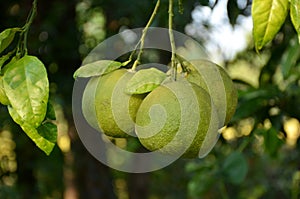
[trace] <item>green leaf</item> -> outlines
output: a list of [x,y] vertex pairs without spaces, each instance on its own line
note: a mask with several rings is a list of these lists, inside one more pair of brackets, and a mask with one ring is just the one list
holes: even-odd
[[255,45],[257,51],[259,50],[266,44],[273,39],[281,27],[285,20],[287,15],[288,11],[289,0],[253,0],[252,8],[253,26],[253,34]]
[[48,101],[47,107],[46,118],[50,119],[51,120],[56,120],[56,116],[54,108],[52,104]]
[[298,40],[300,44],[300,0],[290,0],[290,13],[291,19],[295,29],[296,29],[298,36]]
[[51,153],[55,145],[55,143],[51,141],[39,134],[38,130],[33,127],[29,126],[31,125],[27,125],[23,124],[25,125],[21,126],[23,130],[37,146],[39,148],[43,151],[48,155]]
[[240,11],[238,7],[237,1],[235,0],[228,0],[227,7],[227,11],[229,20],[231,25],[234,26],[236,23],[236,21],[240,13]]
[[0,103],[4,105],[8,105],[10,104],[9,100],[6,95],[3,85],[3,79],[1,75],[0,77]]
[[249,102],[250,101],[258,98],[263,99],[272,99],[278,96],[281,92],[279,89],[276,85],[269,85],[267,86],[266,86],[258,88],[253,88],[240,92],[239,95],[240,100],[239,101]]
[[213,172],[209,171],[206,171],[206,173],[197,173],[190,178],[192,179],[188,182],[187,187],[188,194],[190,197],[188,198],[199,198],[199,196],[204,195],[208,192],[215,183],[216,176],[215,176]]
[[16,32],[21,30],[18,28],[8,28],[10,29],[6,29],[0,33],[0,53],[4,51],[10,44],[13,40]]
[[122,66],[122,63],[110,60],[98,60],[100,61],[93,62],[82,66],[78,69],[75,72],[73,76],[76,80],[77,77],[89,77],[103,75],[118,69]]
[[28,123],[24,122],[20,116],[17,111],[10,106],[8,106],[8,109],[11,116],[15,122],[19,124],[22,129],[28,136],[37,146],[39,148],[43,151],[48,155],[50,154],[53,149],[55,145],[57,131],[56,127],[52,126],[55,124],[49,125],[49,123],[45,123],[48,125],[43,125],[37,128],[34,127]]
[[239,102],[238,106],[237,107],[236,113],[234,115],[231,120],[232,122],[236,122],[244,118],[250,117],[260,113],[261,110],[266,106],[267,102],[266,100],[259,98],[246,102]]
[[33,56],[27,56],[27,55],[22,58],[13,62],[7,69],[4,74],[3,79],[3,83],[6,94],[10,102],[11,107],[15,110],[20,117],[20,121],[17,122],[18,124],[27,123],[34,127],[38,127],[44,119],[46,114],[47,109],[47,105],[49,94],[49,84],[47,76],[46,70],[42,62],[37,58]]
[[183,14],[184,11],[183,0],[178,0],[178,10],[180,14]]
[[242,153],[238,152],[233,152],[226,158],[223,164],[222,171],[224,175],[226,180],[231,183],[236,184],[240,184],[245,178],[248,171],[248,165],[247,161],[245,157]]
[[201,163],[197,162],[189,162],[186,166],[186,171],[191,177],[187,185],[188,194],[190,197],[188,198],[199,198],[200,195],[203,195],[211,189],[211,188],[215,183],[215,179],[219,177],[217,174],[218,174],[217,162],[214,160],[210,161],[202,161]]
[[300,55],[300,46],[298,42],[296,42],[294,38],[292,40],[291,38],[290,44],[287,49],[283,54],[281,60],[280,68],[284,78],[286,79],[290,74],[291,68],[294,66],[296,66],[297,61]]
[[1,70],[6,61],[8,61],[10,57],[12,54],[12,52],[11,52],[7,54],[2,56],[1,58],[0,56],[0,76],[1,74]]
[[236,112],[231,120],[233,122],[238,121],[243,118],[251,117],[255,117],[261,114],[264,109],[268,108],[269,104],[269,100],[275,99],[279,97],[280,97],[281,93],[277,86],[271,85],[272,86],[268,86],[255,89],[250,89],[239,93],[239,100]]
[[127,84],[125,91],[126,93],[131,94],[140,94],[150,92],[160,85],[167,77],[167,75],[163,72],[155,68],[151,68],[149,69],[144,69],[140,70],[134,74],[134,75],[129,81]]
[[265,150],[270,156],[275,157],[278,153],[279,149],[284,143],[284,141],[278,137],[278,130],[277,130],[273,127],[271,127],[271,128],[265,131],[263,135],[264,139],[264,146]]
[[54,124],[50,122],[45,122],[47,123],[44,123],[40,126],[37,128],[39,134],[43,137],[49,141],[53,143],[56,143],[57,139],[57,126]]
[[123,61],[122,66],[124,66],[128,65],[131,61],[132,60],[128,60],[124,62]]

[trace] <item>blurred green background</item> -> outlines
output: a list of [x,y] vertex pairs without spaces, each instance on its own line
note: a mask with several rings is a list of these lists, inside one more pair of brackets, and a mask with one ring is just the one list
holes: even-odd
[[[295,31],[288,18],[273,41],[257,54],[254,49],[251,33],[251,0],[231,0],[227,1],[191,0],[183,1],[183,14],[178,13],[178,5],[175,10],[174,29],[187,34],[198,40],[206,48],[212,60],[225,67],[235,82],[239,92],[239,104],[235,115],[229,125],[222,130],[222,135],[212,152],[203,159],[189,160],[179,160],[167,167],[158,171],[142,174],[128,174],[111,169],[94,159],[86,150],[79,139],[72,118],[72,91],[74,80],[72,76],[75,70],[80,67],[82,60],[100,41],[123,30],[145,26],[156,2],[152,0],[54,0],[38,2],[38,14],[30,30],[28,43],[29,53],[38,56],[44,63],[49,73],[51,98],[57,113],[58,135],[57,145],[51,155],[47,156],[35,146],[32,142],[10,118],[6,107],[0,105],[0,199],[75,199],[79,198],[98,199],[184,199],[244,198],[251,199],[265,198],[274,199],[295,199],[300,198],[300,116],[300,48]],[[1,1],[0,14],[0,31],[10,27],[22,27],[33,2],[29,0]],[[160,9],[152,26],[168,27],[168,0],[162,0]],[[165,60],[171,55],[157,53],[158,58]],[[119,145],[130,145],[125,140],[118,140]]]

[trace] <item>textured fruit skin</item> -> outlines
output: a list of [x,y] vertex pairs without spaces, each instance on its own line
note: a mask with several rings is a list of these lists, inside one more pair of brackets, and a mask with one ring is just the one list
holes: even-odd
[[[142,145],[150,151],[154,151],[158,150],[164,154],[180,156],[186,158],[195,158],[199,156],[199,152],[208,133],[216,133],[219,125],[217,113],[215,108],[211,101],[209,94],[202,88],[192,83],[184,84],[180,81],[176,81],[160,86],[147,95],[147,96],[142,103],[137,113],[136,120],[136,133]],[[179,96],[173,92],[175,88],[179,92],[186,92],[181,96]],[[200,153],[206,154],[210,151],[212,147],[207,147],[204,152]],[[191,132],[194,126],[195,132]],[[178,134],[179,128],[182,133]],[[212,144],[210,145],[215,145],[215,139]],[[198,107],[194,107],[195,102]],[[193,116],[198,115],[198,119]],[[184,124],[182,121],[184,115]]]
[[210,94],[213,101],[217,108],[218,114],[219,114],[220,128],[229,123],[230,120],[234,114],[236,109],[237,103],[237,91],[231,79],[225,70],[221,67],[214,63],[207,60],[194,60],[190,62],[189,67],[190,72],[187,76],[188,81],[196,84],[206,90]]
[[125,69],[120,69],[99,77],[99,81],[95,90],[95,109],[97,121],[100,128],[102,132],[109,136],[114,137],[128,137],[130,133],[133,136],[136,113],[145,95],[129,95],[124,92],[127,82],[132,78],[133,74]]
[[4,105],[8,105],[10,104],[9,100],[6,95],[3,87],[3,80],[1,75],[0,77],[0,103]]
[[96,89],[100,79],[99,77],[92,77],[88,82],[88,83],[85,88],[83,95],[82,102],[82,110],[84,117],[90,126],[99,131],[101,131],[99,127],[96,115],[95,103],[95,99]]

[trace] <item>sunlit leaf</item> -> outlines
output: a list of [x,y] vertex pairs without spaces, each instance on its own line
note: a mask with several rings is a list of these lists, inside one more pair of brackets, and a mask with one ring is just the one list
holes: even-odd
[[122,62],[122,66],[127,66],[131,61],[132,60],[128,60],[124,62]]
[[0,53],[4,50],[10,45],[13,40],[15,36],[15,33],[21,29],[17,28],[8,28],[10,29],[6,29],[0,33]]
[[24,56],[24,57],[12,63],[7,69],[3,77],[3,83],[6,94],[8,98],[13,109],[17,112],[21,119],[20,123],[16,122],[21,125],[23,123],[27,123],[34,127],[38,127],[44,119],[46,114],[47,109],[47,105],[49,94],[49,84],[47,76],[46,70],[42,62],[37,58],[33,56]]
[[11,116],[15,122],[19,124],[22,129],[28,136],[37,146],[38,147],[48,155],[50,154],[53,149],[55,145],[56,140],[57,128],[52,125],[44,125],[38,128],[37,129],[28,123],[24,122],[22,118],[19,116],[17,111],[10,106],[8,106],[8,109]]
[[290,14],[292,22],[296,30],[298,35],[298,40],[300,44],[300,0],[290,0]]
[[1,71],[2,67],[4,66],[5,62],[9,60],[10,56],[13,54],[11,53],[7,53],[9,54],[4,55],[1,57],[0,58],[0,76],[2,72]]
[[166,79],[167,75],[161,71],[155,68],[152,68],[148,69],[143,69],[137,72],[134,75],[127,84],[125,92],[129,93],[130,94],[140,94],[149,92],[153,90],[157,87]]
[[73,78],[82,77],[89,77],[103,75],[118,69],[122,66],[122,63],[116,61],[108,60],[100,60],[82,66],[77,70],[75,72],[73,76],[75,77]]
[[9,105],[10,101],[9,103],[9,99],[8,99],[4,89],[3,83],[3,79],[1,75],[0,77],[0,103],[4,105]]
[[245,178],[248,171],[248,165],[247,161],[245,157],[242,153],[238,152],[233,152],[227,157],[223,163],[222,171],[225,176],[226,181],[230,182],[234,184],[240,184]]
[[55,143],[48,140],[45,137],[41,136],[37,130],[37,129],[34,128],[29,126],[23,126],[25,125],[21,126],[24,131],[31,139],[37,146],[38,147],[48,155],[51,153],[55,145]]
[[288,11],[289,0],[253,0],[252,8],[253,26],[253,33],[256,50],[260,50],[263,46],[273,39],[281,27],[285,20],[287,15]]

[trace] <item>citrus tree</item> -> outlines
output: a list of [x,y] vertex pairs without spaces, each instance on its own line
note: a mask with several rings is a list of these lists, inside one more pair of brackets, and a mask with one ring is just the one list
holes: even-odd
[[[226,126],[222,131],[221,138],[213,150],[206,158],[186,161],[182,159],[162,170],[146,175],[131,175],[112,171],[112,178],[107,168],[90,167],[86,170],[93,172],[89,177],[102,173],[107,184],[114,182],[118,185],[115,191],[120,199],[125,189],[121,182],[127,182],[130,198],[162,198],[275,198],[299,198],[299,169],[297,164],[299,160],[299,120],[300,116],[299,101],[299,63],[300,49],[299,44],[300,2],[296,0],[260,0],[247,1],[241,6],[241,1],[229,0],[227,4],[227,12],[230,23],[234,27],[240,15],[251,15],[253,20],[253,39],[246,50],[231,60],[227,60],[224,65],[238,90],[238,103],[234,116],[226,121]],[[17,142],[19,182],[26,184],[25,174],[35,170],[29,165],[25,164],[30,159],[37,165],[35,174],[29,176],[28,181],[40,187],[33,197],[37,198],[42,195],[62,197],[55,194],[53,184],[61,184],[58,192],[63,190],[62,181],[56,182],[62,172],[63,157],[69,157],[70,154],[55,146],[57,135],[56,119],[53,107],[50,102],[50,94],[62,104],[66,106],[65,113],[69,119],[69,125],[74,126],[70,112],[71,102],[67,100],[71,94],[73,73],[80,64],[81,59],[93,46],[92,41],[99,41],[104,38],[99,31],[96,36],[87,33],[84,28],[98,14],[106,16],[106,24],[103,28],[108,36],[114,34],[123,26],[145,26],[151,9],[155,7],[153,2],[131,1],[133,7],[128,7],[128,1],[112,1],[107,2],[83,1],[77,4],[76,13],[78,26],[77,33],[81,33],[81,44],[73,41],[77,39],[73,33],[75,27],[69,27],[65,38],[59,32],[65,30],[59,19],[64,15],[61,9],[70,13],[69,17],[63,16],[75,24],[73,12],[67,9],[68,6],[75,10],[75,3],[64,7],[58,0],[54,2],[51,15],[59,17],[48,18],[41,12],[36,23],[39,25],[48,24],[43,27],[58,40],[51,40],[48,45],[50,51],[33,49],[41,49],[46,34],[41,34],[35,37],[30,37],[30,26],[37,29],[33,22],[37,9],[35,0],[32,5],[32,9],[24,26],[13,28],[4,26],[0,35],[0,84],[1,120],[6,122],[8,115],[17,125],[12,128],[15,132],[24,131],[37,147],[49,155],[54,148],[53,154],[46,158],[29,145],[31,150],[24,152],[29,147],[21,141],[27,138],[18,135],[13,139]],[[173,6],[174,12],[172,28],[182,31],[190,19],[190,14],[196,5],[194,1],[179,1]],[[170,25],[167,1],[162,3],[153,24],[166,27]],[[111,185],[107,190],[97,194],[93,188],[82,186],[78,190],[81,196],[85,194],[110,198],[114,198]],[[172,98],[169,87],[159,87],[166,75],[154,72],[153,77],[160,79],[153,89],[152,95],[162,90],[167,99]],[[86,160],[86,155],[72,132],[72,150],[76,160]],[[157,97],[150,96],[137,114],[139,124],[143,124],[148,107]],[[201,103],[207,102],[212,95],[207,93],[204,88],[198,88],[199,85],[193,87]],[[10,193],[3,187],[0,197],[20,197],[27,190],[15,188],[15,193]],[[160,137],[151,140],[141,139],[141,143],[149,150],[157,149],[152,144],[160,141]],[[213,10],[220,2],[202,0],[197,2],[200,6],[206,6]],[[9,181],[5,181],[6,173],[14,173],[1,164],[1,183],[6,185]],[[79,163],[77,172],[78,182],[84,178],[86,166]],[[110,71],[112,76],[116,71],[123,74],[127,59],[116,63],[121,69]],[[43,167],[44,165],[56,172],[55,179],[50,177]],[[254,83],[240,74],[248,72],[258,81]],[[57,93],[51,89],[51,78],[59,84]],[[167,63],[175,60],[173,54],[163,57]],[[245,68],[238,76],[234,71],[238,68]],[[120,7],[119,12],[110,12],[116,5]],[[7,122],[0,124],[1,129],[7,128]],[[65,164],[75,164],[67,158]],[[94,161],[89,159],[90,165],[98,165]],[[133,87],[129,87],[129,92],[136,92]],[[142,177],[147,180],[143,183],[139,183]],[[102,80],[93,77],[95,83]],[[145,150],[139,144],[137,150]],[[48,25],[54,22],[61,26]],[[40,1],[40,6],[45,9],[44,4]],[[67,59],[59,52],[65,52]],[[97,110],[103,110],[98,103]],[[147,185],[147,191],[137,192],[144,189]],[[68,36],[74,40],[68,42]],[[49,65],[47,74],[45,65]],[[11,14],[16,8],[11,7]],[[99,186],[105,187],[102,181]],[[219,113],[214,111],[216,118]],[[140,130],[141,137],[145,134]],[[205,109],[211,109],[209,104]],[[9,127],[14,125],[9,121]],[[149,10],[146,14],[143,10]],[[254,70],[256,75],[250,72]],[[95,98],[103,97],[99,95]]]

